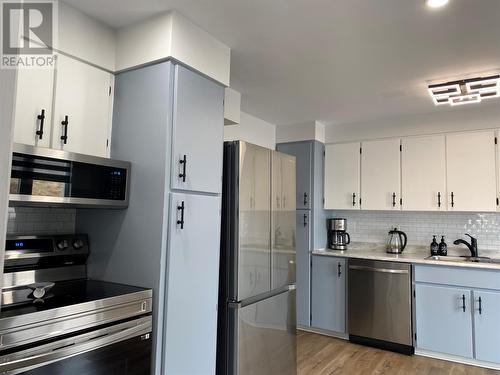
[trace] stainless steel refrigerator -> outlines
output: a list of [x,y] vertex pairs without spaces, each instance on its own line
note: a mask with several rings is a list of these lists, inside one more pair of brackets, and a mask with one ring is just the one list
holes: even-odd
[[296,221],[295,176],[296,172],[295,157],[244,142],[237,141],[224,143],[224,162],[223,181],[221,243],[217,356],[217,375],[247,375],[251,374],[268,375],[287,375],[296,374],[296,307],[295,272],[296,242],[295,231]]

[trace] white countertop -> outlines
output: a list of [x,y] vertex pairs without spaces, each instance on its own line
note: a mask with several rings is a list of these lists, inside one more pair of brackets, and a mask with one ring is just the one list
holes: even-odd
[[[385,244],[371,243],[353,243],[348,246],[348,250],[342,251],[326,249],[321,249],[312,251],[313,255],[376,260],[410,263],[415,264],[424,264],[446,266],[462,267],[500,270],[500,263],[485,263],[469,262],[457,259],[462,255],[470,255],[467,249],[452,247],[448,249],[448,257],[449,261],[426,259],[430,254],[429,248],[424,246],[414,246],[408,245],[405,249],[402,254],[390,254],[386,252]],[[495,259],[500,259],[500,251],[483,251],[479,250],[479,256]],[[453,261],[455,259],[459,261]]]

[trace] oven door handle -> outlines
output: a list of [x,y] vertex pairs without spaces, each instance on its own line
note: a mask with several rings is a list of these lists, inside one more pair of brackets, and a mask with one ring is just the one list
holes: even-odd
[[59,361],[100,348],[122,341],[145,334],[151,333],[151,319],[137,323],[133,327],[122,329],[116,332],[111,332],[107,334],[99,335],[99,330],[95,332],[96,337],[82,342],[78,340],[61,340],[59,348],[51,348],[59,342],[55,342],[44,352],[22,358],[14,358],[16,353],[0,358],[0,374],[16,374],[31,369]]

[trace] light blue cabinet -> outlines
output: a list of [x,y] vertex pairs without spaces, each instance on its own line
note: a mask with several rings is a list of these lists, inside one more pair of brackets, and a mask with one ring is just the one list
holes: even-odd
[[[164,328],[164,374],[215,374],[218,284],[220,216],[220,197],[200,195],[171,193],[169,228],[169,255],[167,259],[168,280],[166,300],[166,316]],[[197,359],[191,358],[194,352]]]
[[219,84],[204,77],[180,65],[176,65],[174,73],[173,126],[172,135],[172,188],[190,191],[212,193],[221,193],[222,171],[223,111],[224,88]]
[[469,358],[473,358],[473,345],[471,311],[471,291],[467,289],[429,285],[419,285],[415,287],[416,293],[416,302],[415,311],[416,317],[417,339],[418,348],[437,352],[450,354]]
[[476,355],[476,359],[483,361],[487,361],[491,362],[500,363],[500,292],[496,292],[473,290],[474,306],[475,348]]
[[296,258],[296,262],[297,266],[296,271],[297,301],[297,324],[300,326],[310,326],[310,286],[311,256],[309,250],[309,244],[311,232],[310,219],[310,210],[296,210],[296,247],[297,251]]
[[346,329],[346,260],[343,258],[337,258],[329,256],[313,256],[312,261],[312,277],[311,310],[312,316],[311,323],[312,327],[339,333],[345,333]]
[[314,168],[313,161],[313,151],[314,141],[305,141],[303,142],[297,142],[278,144],[276,149],[279,151],[296,157],[297,178],[296,181],[296,209],[312,209],[313,189]]

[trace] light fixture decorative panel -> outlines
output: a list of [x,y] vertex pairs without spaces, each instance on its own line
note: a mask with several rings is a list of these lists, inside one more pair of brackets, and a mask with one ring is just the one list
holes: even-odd
[[500,97],[500,75],[495,75],[495,76],[472,78],[461,80],[437,84],[433,84],[428,86],[429,93],[435,105],[444,105],[448,104],[454,106],[481,102],[483,99],[496,98]]

